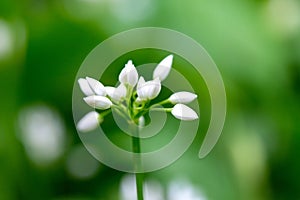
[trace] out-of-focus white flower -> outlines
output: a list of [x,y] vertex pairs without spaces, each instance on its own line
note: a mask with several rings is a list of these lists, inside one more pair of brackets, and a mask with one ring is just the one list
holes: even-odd
[[155,69],[153,73],[153,79],[159,78],[161,82],[162,81],[165,80],[169,73],[170,72],[173,60],[173,55],[169,55],[160,62]]
[[100,109],[103,110],[107,109],[111,107],[112,103],[107,97],[101,96],[91,95],[93,96],[90,96],[83,98],[86,103],[90,106],[94,108]]
[[95,79],[88,77],[85,78],[87,79],[80,78],[78,81],[80,87],[83,93],[87,96],[95,95],[105,96],[106,94],[105,89],[102,83],[101,83]]
[[106,91],[108,95],[113,101],[118,102],[126,97],[127,91],[127,90],[124,84],[121,83],[117,88],[109,86],[105,87]]
[[[130,174],[123,176],[120,182],[120,200],[137,200],[136,189],[136,181],[134,175]],[[159,181],[152,179],[146,179],[145,182],[143,195],[144,193],[144,200],[165,200],[164,195],[163,188]]]
[[142,77],[140,77],[137,87],[137,92],[139,100],[143,101],[144,100],[149,100],[153,99],[159,95],[161,88],[161,84],[159,78],[157,78],[153,80],[145,82],[144,78]]
[[74,178],[82,180],[87,180],[94,177],[101,167],[101,165],[87,150],[84,146],[85,145],[76,145],[69,149],[65,159],[66,159],[66,169],[70,175]]
[[133,87],[135,86],[138,80],[138,73],[136,69],[131,60],[129,60],[119,75],[119,81],[124,84],[127,84]]
[[65,150],[66,144],[66,133],[64,121],[62,119],[60,114],[56,110],[49,106],[41,104],[43,105],[33,105],[25,108],[20,111],[19,118],[19,125],[20,131],[16,132],[24,146],[26,152],[31,160],[36,164],[41,166],[45,166],[51,164],[56,161],[59,157],[63,155]]
[[189,121],[193,120],[198,119],[198,116],[196,112],[187,106],[183,104],[176,104],[173,108],[171,112],[173,116],[177,118],[178,119],[182,120]]
[[167,190],[167,194],[168,200],[207,200],[207,197],[203,194],[202,190],[194,185],[190,182],[186,180],[175,180],[170,183]]
[[197,97],[197,95],[193,93],[184,91],[180,92],[177,92],[173,94],[169,97],[169,101],[174,104],[181,103],[189,103],[196,99]]
[[88,132],[92,130],[96,129],[100,122],[101,123],[103,121],[102,117],[95,111],[94,111],[87,113],[77,124],[77,129],[80,131],[84,132]]

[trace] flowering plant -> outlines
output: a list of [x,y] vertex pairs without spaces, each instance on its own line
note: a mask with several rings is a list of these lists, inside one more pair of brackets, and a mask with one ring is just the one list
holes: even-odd
[[[139,77],[138,73],[132,61],[129,60],[119,75],[119,80],[120,84],[116,87],[109,86],[105,86],[98,80],[88,77],[79,79],[78,82],[82,92],[86,95],[83,99],[88,105],[96,109],[105,111],[100,113],[96,111],[89,112],[77,123],[77,129],[83,132],[87,132],[96,128],[103,121],[105,116],[114,109],[130,123],[134,123],[143,127],[144,120],[144,116],[150,109],[160,111],[171,112],[172,115],[178,119],[183,120],[194,120],[198,118],[198,116],[196,112],[184,104],[189,103],[196,99],[198,95],[185,91],[177,92],[173,94],[168,98],[158,103],[151,105],[151,100],[156,98],[159,94],[161,90],[161,82],[166,79],[171,69],[173,59],[173,55],[169,55],[158,64],[153,73],[153,80],[146,81],[142,76]],[[171,108],[157,108],[163,105],[170,103],[176,105]]]
[[[120,83],[117,87],[105,86],[98,80],[88,77],[79,79],[78,82],[82,92],[87,96],[82,99],[89,105],[97,110],[87,113],[77,124],[77,129],[82,132],[88,132],[98,127],[99,123],[103,122],[105,116],[113,110],[125,119],[129,125],[137,125],[141,129],[145,124],[145,120],[144,116],[151,110],[156,111],[170,112],[177,119],[188,121],[198,119],[198,116],[196,112],[185,104],[189,103],[196,99],[197,95],[190,92],[184,91],[174,93],[166,99],[158,103],[151,104],[151,100],[155,99],[161,93],[161,82],[165,80],[170,72],[173,60],[173,55],[169,55],[161,61],[153,71],[153,80],[146,81],[142,76],[139,77],[138,73],[132,61],[130,59],[125,65],[118,77]],[[136,174],[137,194],[139,200],[143,200],[143,193],[142,178],[141,174]],[[136,133],[132,139],[132,148],[135,153],[140,153],[140,143],[138,135],[138,130],[132,130]],[[140,165],[140,160],[137,159],[135,165],[138,169]],[[166,104],[172,104],[170,108],[162,106]]]

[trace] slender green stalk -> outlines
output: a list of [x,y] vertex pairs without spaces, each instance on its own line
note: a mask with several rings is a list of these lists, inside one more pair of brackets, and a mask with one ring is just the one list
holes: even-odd
[[158,111],[171,112],[172,110],[172,108],[153,108],[150,110],[154,111]]
[[[141,159],[139,153],[140,155],[141,151],[140,139],[138,136],[139,132],[139,128],[133,124],[129,126],[133,127],[132,128],[133,134],[135,136],[132,136],[132,144],[133,152],[135,153],[134,158],[134,165],[135,169],[140,169],[141,165]],[[144,199],[143,194],[143,173],[135,173],[136,180],[137,198],[138,200],[142,200]]]

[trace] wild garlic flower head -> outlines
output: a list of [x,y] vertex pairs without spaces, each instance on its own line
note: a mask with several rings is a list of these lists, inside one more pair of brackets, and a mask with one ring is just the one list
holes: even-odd
[[[159,103],[151,104],[151,101],[160,95],[161,89],[161,81],[166,79],[171,70],[173,59],[173,55],[169,55],[158,64],[153,73],[153,80],[145,81],[144,77],[138,75],[138,73],[132,61],[130,59],[121,71],[118,78],[120,83],[117,87],[105,86],[99,81],[93,78],[88,77],[79,79],[78,82],[82,92],[86,95],[83,99],[87,104],[96,110],[85,115],[77,124],[77,128],[79,131],[86,132],[96,129],[100,123],[104,120],[104,118],[112,109],[116,109],[119,113],[127,119],[129,123],[134,123],[143,128],[145,121],[144,115],[148,113],[151,109],[159,111],[170,112],[177,119],[188,121],[198,119],[197,113],[192,109],[184,104],[190,103],[197,98],[197,95],[186,91],[177,92],[171,95],[168,99],[164,100]],[[161,107],[165,104],[173,106],[170,108]]]

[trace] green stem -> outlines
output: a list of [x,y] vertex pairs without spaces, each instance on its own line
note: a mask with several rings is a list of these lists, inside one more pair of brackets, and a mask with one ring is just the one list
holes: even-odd
[[111,113],[111,109],[104,111],[101,113],[101,116],[104,117],[110,113]]
[[156,104],[161,105],[165,104],[170,103],[170,100],[168,99],[166,99],[162,101]]
[[[134,158],[134,163],[135,171],[136,171],[141,168],[141,160],[140,156],[141,150],[140,139],[138,133],[139,135],[139,128],[134,123],[130,125],[132,127],[133,135],[135,136],[132,136],[132,144],[133,152],[135,153]],[[136,180],[137,198],[138,200],[142,200],[144,199],[143,194],[143,173],[135,173]]]
[[153,108],[150,110],[155,111],[160,111],[171,112],[173,108]]

